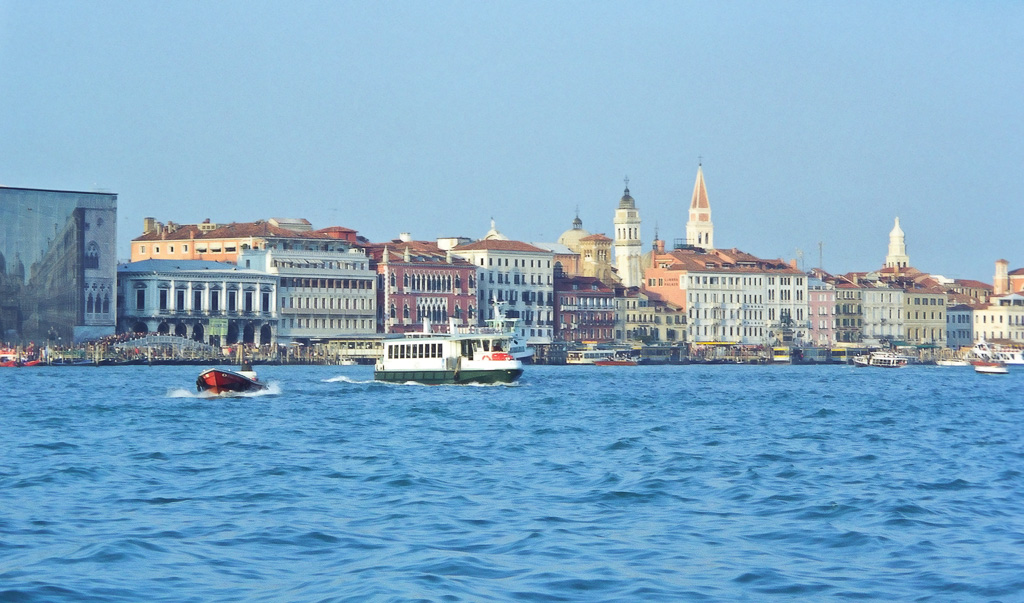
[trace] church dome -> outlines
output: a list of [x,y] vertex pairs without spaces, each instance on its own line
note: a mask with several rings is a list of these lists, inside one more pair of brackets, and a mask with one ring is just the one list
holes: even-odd
[[562,233],[558,239],[558,243],[567,247],[577,252],[579,251],[579,243],[581,239],[592,234],[582,228],[582,222],[578,216],[574,219],[572,228]]
[[624,191],[624,194],[621,198],[619,204],[619,209],[635,209],[635,201],[631,196],[627,185]]

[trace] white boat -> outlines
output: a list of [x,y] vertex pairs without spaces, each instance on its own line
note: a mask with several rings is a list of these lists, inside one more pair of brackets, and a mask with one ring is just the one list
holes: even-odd
[[500,335],[509,339],[507,352],[520,361],[527,362],[534,356],[535,349],[529,346],[517,330],[518,318],[509,317],[504,313],[503,305],[498,302],[494,302],[494,314],[495,318],[486,320],[486,326],[455,327],[453,321],[448,332],[460,334],[471,334]]
[[936,366],[951,367],[965,367],[971,365],[969,361],[962,359],[951,358],[953,359],[944,359],[936,361]]
[[879,351],[876,351],[865,354],[855,356],[853,360],[855,366],[862,367],[897,368],[901,368],[907,366],[908,362],[908,358],[891,352]]
[[604,361],[617,355],[614,350],[600,349],[583,349],[581,350],[571,350],[567,352],[566,363],[572,365],[592,365],[600,361]]
[[1008,370],[1005,364],[1001,362],[979,361],[975,361],[971,363],[974,365],[975,372],[983,374],[1008,374]]
[[982,337],[975,345],[972,349],[973,354],[978,358],[985,361],[994,362],[1001,362],[1008,365],[1024,365],[1024,350],[991,344]]
[[375,364],[374,379],[380,381],[405,383],[416,382],[425,384],[512,383],[523,374],[523,363],[508,352],[509,337],[498,334],[472,333],[457,333],[452,335],[422,336],[412,335],[397,339],[385,340],[382,357]]

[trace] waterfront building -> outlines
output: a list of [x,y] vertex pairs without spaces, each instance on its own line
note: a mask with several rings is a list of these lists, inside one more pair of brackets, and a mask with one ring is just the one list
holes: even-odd
[[905,312],[906,295],[903,289],[890,286],[886,283],[876,280],[860,281],[860,319],[861,340],[872,343],[902,341],[906,335]]
[[687,340],[691,343],[710,342],[751,345],[807,344],[809,331],[809,310],[807,294],[807,275],[791,264],[780,260],[765,260],[738,250],[706,249],[689,247],[660,254],[661,246],[652,253],[652,265],[645,273],[646,288],[664,300],[685,309],[687,313]]
[[429,322],[432,332],[447,332],[449,319],[454,319],[458,326],[477,325],[481,308],[477,296],[477,268],[468,261],[455,255],[451,249],[444,250],[437,243],[413,240],[407,234],[400,238],[384,243],[376,243],[365,246],[377,275],[377,331],[384,333],[400,333],[423,332],[425,322]]
[[260,345],[275,343],[278,319],[277,300],[278,278],[259,270],[240,268],[235,264],[197,260],[145,260],[117,266],[118,310],[118,332],[153,333],[175,335],[216,346],[237,343]]
[[[173,222],[161,223],[152,218],[144,218],[143,235],[133,239],[131,246],[131,258],[133,262],[148,259],[179,259],[204,260],[237,263],[239,254],[245,249],[263,249],[270,238],[302,237],[313,232],[310,223],[304,219],[274,218],[252,222],[221,224],[212,223],[209,219],[199,224],[180,225]],[[334,226],[330,237],[354,243],[358,242],[356,231]]]
[[115,333],[117,315],[116,282],[117,277],[116,240],[117,194],[110,193],[48,190],[0,186],[0,340],[12,343],[78,343]]
[[820,346],[831,346],[836,342],[835,327],[835,288],[832,284],[809,274],[807,287],[809,319],[809,333],[808,342],[813,345]]
[[554,305],[555,327],[553,337],[556,341],[581,343],[586,342],[600,343],[613,341],[615,333],[615,291],[598,278],[583,276],[568,276],[556,274],[554,280]]
[[714,229],[711,217],[711,211],[701,165],[699,165],[688,214],[688,220],[686,224],[686,245],[707,249],[714,249]]
[[973,323],[973,308],[971,304],[960,303],[953,305],[947,305],[946,316],[946,346],[955,349],[972,346],[974,342]]
[[839,278],[835,283],[836,294],[835,321],[836,341],[840,343],[860,343],[863,338],[863,323],[862,302],[864,290],[856,284],[845,278]]
[[627,178],[627,185],[615,213],[614,224],[615,233],[614,242],[614,259],[619,279],[624,287],[639,287],[643,282],[641,227],[641,219],[633,198],[630,194]]
[[276,276],[279,281],[276,302],[279,319],[276,332],[278,344],[298,343],[307,344],[334,338],[368,336],[376,334],[377,298],[376,275],[365,252],[352,244],[351,230],[334,227],[316,231],[293,231],[286,228],[284,234],[267,234],[261,237],[258,248],[241,249],[238,256],[238,265]]
[[990,304],[975,309],[973,315],[974,337],[975,341],[983,338],[991,342],[1008,344],[1018,346],[1024,346],[1024,294],[1018,293],[1011,293],[1000,296],[993,297]]
[[946,304],[947,293],[939,287],[909,286],[904,287],[904,317],[905,339],[908,343],[920,346],[925,346],[929,345],[946,346]]
[[577,252],[565,245],[560,243],[553,243],[533,242],[529,244],[539,248],[553,253],[553,271],[554,275],[561,274],[565,276],[582,276],[581,256]]
[[[522,242],[495,237],[457,246],[452,251],[454,256],[465,259],[477,269],[477,293],[478,323],[494,317],[494,303],[504,304],[508,317],[519,318],[519,333],[531,346],[551,343],[554,333],[553,252]],[[492,227],[493,234],[501,235]]]
[[652,344],[676,344],[685,343],[687,338],[686,311],[680,306],[664,300],[654,293],[642,288],[625,289],[616,297],[617,313],[615,339],[627,343],[651,345]]

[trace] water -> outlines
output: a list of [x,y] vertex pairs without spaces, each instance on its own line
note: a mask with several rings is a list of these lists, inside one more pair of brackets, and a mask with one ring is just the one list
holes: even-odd
[[256,367],[273,386],[268,395],[222,399],[198,398],[190,388],[199,369],[186,367],[52,368],[0,369],[0,601],[464,601],[811,600],[1024,601],[1024,370],[1002,377],[976,375],[968,368],[855,369],[850,367],[681,366],[677,367],[529,367],[518,386],[426,386],[373,384],[370,367]]

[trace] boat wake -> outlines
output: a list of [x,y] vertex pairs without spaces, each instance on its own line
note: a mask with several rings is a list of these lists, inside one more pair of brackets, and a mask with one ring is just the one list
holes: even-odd
[[376,381],[372,379],[366,380],[361,380],[353,379],[349,377],[345,376],[338,376],[321,380],[326,383],[331,383],[338,382],[363,385],[376,383]]
[[182,388],[172,388],[167,391],[167,398],[174,398],[210,399],[227,398],[255,398],[259,397],[280,395],[282,392],[279,382],[273,381],[268,383],[267,388],[250,392],[234,392],[217,395],[209,392],[199,392]]

